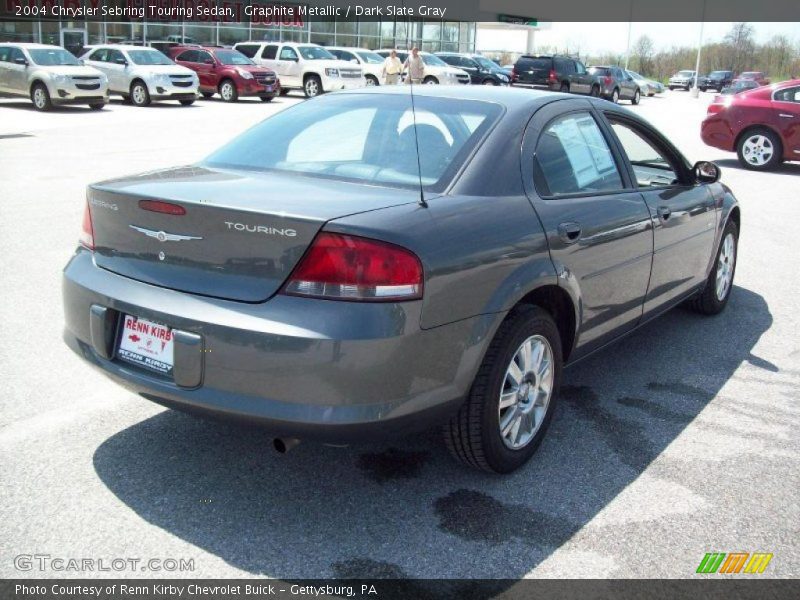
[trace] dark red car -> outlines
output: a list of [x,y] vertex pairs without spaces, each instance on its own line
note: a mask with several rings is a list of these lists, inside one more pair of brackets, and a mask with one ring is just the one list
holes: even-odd
[[748,169],[761,170],[772,168],[786,160],[800,161],[800,78],[771,86],[758,88],[726,96],[717,96],[708,108],[708,113],[701,127],[701,137],[707,145],[729,151],[736,151],[741,164]]
[[770,79],[762,72],[742,72],[734,81],[740,80],[744,80],[755,81],[760,86],[765,86],[770,84]]
[[267,68],[258,66],[245,55],[234,49],[206,46],[175,46],[168,50],[170,56],[175,62],[198,73],[200,93],[207,99],[218,92],[224,101],[235,102],[241,96],[258,96],[263,101],[270,101],[280,93],[280,82],[275,72]]

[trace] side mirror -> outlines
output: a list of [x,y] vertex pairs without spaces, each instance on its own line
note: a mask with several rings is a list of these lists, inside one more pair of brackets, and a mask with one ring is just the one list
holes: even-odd
[[698,161],[693,167],[692,171],[695,179],[699,183],[715,183],[721,178],[721,170],[715,163],[708,161]]
[[80,65],[84,65],[85,67],[85,63],[84,59],[80,58],[82,59],[78,59],[78,61]]
[[214,65],[214,63],[213,59],[209,58],[203,60],[204,64]]
[[28,66],[29,63],[28,63],[27,59],[17,57],[14,62],[17,64],[21,65]]

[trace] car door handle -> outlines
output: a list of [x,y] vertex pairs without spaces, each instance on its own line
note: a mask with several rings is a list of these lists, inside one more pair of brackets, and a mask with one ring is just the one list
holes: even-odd
[[784,118],[794,118],[794,115],[790,114],[779,113],[779,117]]
[[661,219],[665,221],[669,219],[671,215],[671,210],[669,207],[665,206],[662,206],[658,207],[658,214]]
[[558,227],[558,235],[565,244],[572,244],[576,242],[580,239],[582,230],[580,224],[573,222],[560,223]]

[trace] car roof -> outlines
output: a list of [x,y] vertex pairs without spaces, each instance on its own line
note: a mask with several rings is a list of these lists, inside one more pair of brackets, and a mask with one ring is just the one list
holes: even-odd
[[338,50],[353,51],[353,52],[357,51],[376,52],[367,48],[359,47],[333,46],[323,46],[329,50],[333,49],[334,50]]
[[63,47],[57,45],[51,44],[47,44],[24,42],[0,42],[0,46],[11,46],[24,48],[29,49],[49,49],[56,48],[63,49]]
[[92,49],[103,48],[110,48],[124,50],[150,50],[154,51],[159,52],[158,50],[149,46],[136,45],[128,44],[96,44],[98,45],[86,46],[86,48],[92,47]]

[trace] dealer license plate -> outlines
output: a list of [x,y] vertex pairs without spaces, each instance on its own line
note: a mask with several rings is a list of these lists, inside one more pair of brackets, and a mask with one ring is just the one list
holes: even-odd
[[129,315],[124,315],[123,328],[117,352],[117,357],[122,360],[162,374],[168,375],[172,373],[174,359],[172,330],[163,325]]

